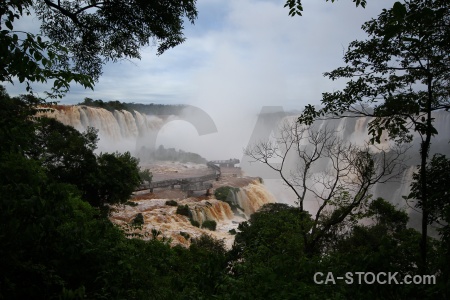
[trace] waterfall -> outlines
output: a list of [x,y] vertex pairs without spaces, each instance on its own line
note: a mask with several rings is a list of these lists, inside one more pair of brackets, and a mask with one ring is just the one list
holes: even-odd
[[[400,207],[405,207],[406,203],[403,197],[409,194],[412,180],[412,175],[417,171],[417,167],[420,163],[420,148],[421,138],[419,134],[411,131],[413,139],[409,145],[411,147],[405,154],[405,168],[396,179],[385,183],[378,183],[373,186],[370,192],[374,198],[381,197]],[[325,128],[335,131],[335,135],[344,142],[349,142],[356,145],[362,146],[369,142],[368,123],[374,119],[370,117],[361,117],[357,118],[351,118],[333,119],[316,121],[312,126],[314,130],[324,130]],[[434,154],[439,153],[450,156],[450,112],[442,110],[432,112],[433,125],[439,133],[431,138],[430,159]],[[316,162],[308,179],[314,176],[329,176],[331,167],[330,162],[323,159]],[[387,133],[384,131],[380,139],[380,143],[370,147],[371,151],[375,153],[385,150],[389,151],[390,146],[394,145],[394,142],[390,140]],[[288,154],[286,163],[291,169],[286,171],[286,175],[291,171],[295,171],[295,167],[299,160],[294,150]],[[291,196],[289,201],[283,201],[293,205],[296,199],[294,194],[290,192]],[[290,116],[283,119],[288,122],[296,119],[296,117]],[[312,202],[315,202],[313,195],[309,195],[312,200],[308,205],[312,207]],[[303,141],[300,147],[308,147]],[[278,186],[271,189],[278,192]],[[320,190],[321,186],[315,186]],[[407,210],[411,213],[411,208]]]
[[272,203],[276,202],[275,198],[267,189],[263,184],[256,180],[254,180],[249,184],[239,190],[236,194],[236,201],[238,205],[242,208],[244,212],[247,217],[254,213],[263,205],[268,203]]
[[136,111],[116,110],[112,112],[102,108],[98,108],[80,105],[74,106],[64,106],[58,105],[47,109],[42,115],[54,118],[62,123],[73,127],[82,133],[89,127],[97,128],[99,140],[98,145],[98,150],[102,152],[121,151],[119,152],[129,151],[135,155],[144,144],[154,148],[158,130],[165,124],[166,120],[155,116],[150,116],[142,114]]
[[[190,218],[184,215],[176,214],[177,208],[166,204],[167,199],[157,199],[135,200],[135,206],[121,205],[113,206],[110,217],[111,221],[120,226],[128,232],[141,234],[143,239],[151,239],[153,230],[160,232],[159,238],[165,237],[171,239],[171,245],[183,245],[187,247],[190,245],[190,240],[186,237],[186,233],[193,238],[197,238],[204,234],[210,235],[217,239],[222,239],[229,250],[233,244],[234,236],[229,234],[229,230],[237,228],[238,222],[246,220],[234,215],[228,203],[211,198],[206,200],[199,200],[195,198],[178,199],[178,205],[187,205],[191,214]],[[270,202],[274,202],[274,198],[265,188],[261,183],[256,181],[243,188],[242,187],[237,199],[243,206],[247,205],[250,211],[255,211],[264,204]],[[217,222],[217,228],[214,232],[204,228],[197,227],[191,224],[189,218],[202,224],[204,221],[213,220]],[[141,229],[134,229],[129,226],[138,213],[142,214],[144,218],[144,223]]]
[[200,223],[200,224],[207,220],[213,220],[217,222],[231,220],[235,218],[235,216],[228,202],[236,205],[241,208],[247,218],[265,204],[276,202],[275,197],[268,191],[264,185],[257,180],[255,180],[243,187],[230,192],[227,202],[223,202],[215,199],[203,200],[189,206],[192,217],[192,219]]
[[231,220],[234,216],[232,211],[228,203],[213,199],[209,200],[203,200],[189,207],[192,215],[192,219],[202,224],[205,220],[213,220],[217,222],[222,221]]

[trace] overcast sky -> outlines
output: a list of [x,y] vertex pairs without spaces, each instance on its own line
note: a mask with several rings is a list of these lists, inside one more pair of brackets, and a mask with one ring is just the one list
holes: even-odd
[[[302,110],[307,103],[319,104],[322,92],[331,91],[342,88],[345,82],[333,82],[323,77],[323,73],[343,65],[343,54],[351,40],[367,38],[360,26],[366,21],[377,16],[383,8],[391,8],[395,0],[369,0],[366,8],[356,7],[351,0],[343,0],[333,3],[322,0],[304,0],[304,16],[288,17],[288,9],[283,7],[286,0],[197,0],[197,6],[199,14],[195,25],[185,24],[185,34],[187,41],[157,57],[155,46],[142,49],[142,59],[109,64],[104,67],[104,72],[93,91],[74,86],[71,91],[60,103],[67,104],[79,103],[86,97],[105,100],[119,100],[124,102],[178,104],[188,104],[198,107],[209,115],[216,125],[217,133],[199,136],[194,127],[182,121],[169,122],[158,136],[158,143],[198,153],[209,159],[222,159],[230,157],[242,158],[242,151],[255,131],[258,114],[264,106],[282,106],[284,110]],[[32,20],[21,28],[26,31],[38,27],[37,20]],[[10,94],[24,93],[22,86],[7,87]]]
[[[307,103],[319,103],[322,92],[340,88],[342,83],[333,82],[323,77],[323,73],[342,65],[343,51],[352,40],[365,38],[365,34],[360,28],[363,22],[377,16],[383,8],[391,7],[394,1],[390,0],[369,0],[366,8],[356,7],[351,0],[342,0],[335,3],[315,0],[304,0],[304,15],[300,17],[288,17],[288,9],[283,7],[285,0],[197,0],[199,15],[195,25],[187,23],[185,27],[186,42],[160,56],[155,55],[156,47],[149,47],[142,50],[142,59],[109,64],[104,67],[104,72],[93,91],[74,86],[62,103],[78,103],[86,97],[107,100],[118,100],[128,102],[177,104],[184,103],[207,107],[221,104],[225,101],[230,104],[251,106],[278,105],[300,109]],[[7,87],[11,94],[19,93],[21,86]]]

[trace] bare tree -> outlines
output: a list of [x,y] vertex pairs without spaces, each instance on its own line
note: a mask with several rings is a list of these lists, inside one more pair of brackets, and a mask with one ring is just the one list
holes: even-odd
[[361,216],[365,206],[371,197],[370,190],[373,185],[386,182],[399,176],[404,170],[403,158],[404,148],[393,146],[384,150],[373,145],[358,146],[344,141],[336,135],[336,131],[325,128],[318,129],[300,124],[294,120],[282,122],[277,134],[269,141],[262,141],[245,149],[244,153],[257,162],[263,163],[278,173],[283,181],[295,194],[300,211],[305,211],[305,201],[313,201],[317,202],[317,211],[311,216],[313,223],[308,232],[303,232],[306,250],[310,253],[316,250],[325,237],[342,226],[350,219],[357,219]]

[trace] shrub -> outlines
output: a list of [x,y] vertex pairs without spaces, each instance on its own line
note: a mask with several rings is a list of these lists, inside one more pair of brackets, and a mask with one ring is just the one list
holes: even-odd
[[184,215],[185,216],[190,217],[191,215],[188,205],[178,205],[176,212],[176,214]]
[[159,230],[155,228],[152,228],[151,231],[152,237],[154,240],[157,239],[158,236],[161,235],[162,232]]
[[217,226],[217,225],[216,221],[212,220],[207,220],[202,223],[202,228],[206,228],[212,231],[215,231]]
[[198,238],[196,238],[191,240],[191,245],[190,249],[192,250],[197,249],[202,249],[207,251],[211,253],[214,253],[220,255],[224,255],[226,252],[225,244],[223,240],[218,240],[208,235],[204,234],[203,234]]
[[227,201],[228,195],[229,197],[230,192],[234,194],[235,192],[239,191],[239,188],[235,188],[228,186],[224,186],[216,189],[214,193],[216,199],[223,201]]
[[237,233],[235,229],[230,229],[229,232],[229,234],[234,235]]
[[165,205],[172,206],[178,206],[178,205],[177,201],[173,200],[167,200],[165,203]]
[[239,188],[236,188],[228,186],[224,186],[216,189],[214,193],[216,199],[228,203],[234,214],[238,214],[238,209],[243,209],[237,204],[236,194],[239,190]]
[[138,204],[132,201],[128,201],[124,204],[130,206],[134,207],[139,205]]
[[200,227],[200,223],[199,222],[192,219],[190,220],[191,224],[192,225],[196,227]]
[[139,175],[141,182],[142,183],[146,182],[151,183],[152,181],[152,176],[153,176],[150,170],[146,169],[144,170],[139,170]]
[[189,240],[190,236],[190,234],[186,232],[180,231],[180,235],[182,236],[187,240]]
[[142,214],[143,213],[138,213],[134,219],[133,218],[132,224],[136,226],[142,226],[144,223],[144,218]]

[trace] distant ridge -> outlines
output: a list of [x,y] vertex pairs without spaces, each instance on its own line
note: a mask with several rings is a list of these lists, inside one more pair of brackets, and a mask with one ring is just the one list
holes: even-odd
[[120,110],[124,110],[132,112],[137,111],[143,114],[152,115],[180,115],[187,106],[180,104],[175,105],[167,104],[159,104],[149,103],[151,104],[131,103],[121,102],[117,100],[113,101],[94,100],[90,98],[85,98],[83,102],[76,104],[79,105],[83,105],[92,107],[101,108],[105,109],[109,111]]

